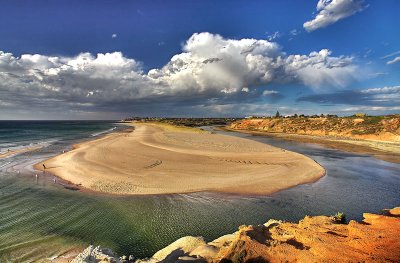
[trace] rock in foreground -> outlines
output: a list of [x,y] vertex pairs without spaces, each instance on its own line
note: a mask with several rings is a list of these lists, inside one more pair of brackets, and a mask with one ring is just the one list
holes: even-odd
[[95,247],[91,245],[87,248],[81,253],[73,260],[72,259],[71,263],[87,263],[108,262],[112,262],[119,263],[121,262],[118,258],[110,249],[104,248],[99,247],[99,246]]

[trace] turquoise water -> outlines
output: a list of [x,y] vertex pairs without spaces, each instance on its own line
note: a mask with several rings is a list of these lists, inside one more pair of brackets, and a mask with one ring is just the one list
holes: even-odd
[[37,181],[29,167],[34,162],[68,148],[74,142],[90,138],[99,133],[119,126],[111,122],[91,123],[82,122],[64,123],[28,123],[11,126],[0,122],[0,146],[15,147],[28,143],[31,135],[34,142],[49,141],[48,146],[32,153],[27,153],[1,160],[0,170],[0,261],[26,261],[52,256],[77,246],[85,246],[91,243],[109,247],[121,254],[132,254],[138,257],[147,257],[180,237],[187,235],[200,235],[211,240],[224,234],[236,231],[239,225],[264,223],[270,218],[289,220],[298,220],[306,215],[333,214],[343,210],[351,219],[360,219],[363,212],[378,212],[382,209],[400,205],[400,165],[386,162],[364,155],[347,153],[322,147],[317,145],[283,141],[271,138],[234,133],[228,135],[244,137],[303,153],[318,161],[327,169],[327,175],[316,183],[295,187],[270,196],[256,197],[203,193],[172,195],[120,197],[85,193],[65,189],[62,185],[54,184],[51,177],[41,175]]

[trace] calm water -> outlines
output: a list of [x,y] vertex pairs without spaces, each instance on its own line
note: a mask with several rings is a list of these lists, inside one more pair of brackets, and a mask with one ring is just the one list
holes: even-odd
[[325,148],[317,145],[284,141],[272,138],[233,133],[226,134],[248,138],[305,154],[316,160],[327,169],[327,175],[316,183],[295,187],[270,196],[258,197],[249,197],[203,193],[159,196],[123,197],[96,195],[67,190],[60,185],[53,184],[51,179],[41,175],[37,181],[33,175],[30,165],[41,159],[69,148],[71,144],[77,141],[92,138],[102,132],[123,128],[115,124],[107,122],[70,122],[14,123],[0,122],[0,150],[15,147],[20,147],[32,143],[42,143],[45,147],[38,151],[0,160],[0,262],[13,260],[28,261],[54,255],[78,245],[98,244],[109,247],[121,254],[132,254],[138,257],[151,256],[154,252],[185,235],[200,235],[210,240],[227,233],[234,232],[240,224],[262,224],[270,218],[289,220],[298,220],[306,215],[333,214],[342,210],[352,219],[360,219],[363,212],[379,212],[381,209],[400,205],[400,165],[386,162],[365,155],[353,154]]

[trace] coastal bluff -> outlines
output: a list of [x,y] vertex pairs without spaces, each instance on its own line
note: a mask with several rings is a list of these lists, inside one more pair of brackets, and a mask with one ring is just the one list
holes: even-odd
[[[166,263],[173,262],[264,262],[398,262],[400,258],[400,206],[389,210],[385,210],[380,214],[363,213],[364,219],[360,222],[352,221],[345,223],[335,216],[308,216],[296,223],[271,220],[262,225],[240,226],[238,231],[232,234],[228,234],[208,243],[201,237],[183,237],[157,252],[151,258],[136,260],[132,257],[117,257],[110,250],[90,247],[75,258],[72,262],[76,263],[85,262],[128,262],[145,263],[162,262]],[[91,255],[87,252],[95,251]]]
[[231,123],[228,127],[233,130],[237,130],[258,131],[272,133],[281,133],[303,135],[328,136],[338,138],[354,139],[371,140],[400,143],[400,115],[394,115],[392,116],[362,116],[340,117],[293,117],[285,118],[281,117],[277,118],[253,118],[238,120]]

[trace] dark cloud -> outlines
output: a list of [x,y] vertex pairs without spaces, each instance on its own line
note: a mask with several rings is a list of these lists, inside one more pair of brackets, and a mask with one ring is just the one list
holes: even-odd
[[203,61],[204,64],[217,62],[223,60],[219,58],[210,58]]
[[318,94],[300,97],[296,100],[299,102],[309,102],[321,104],[336,105],[340,104],[351,105],[363,105],[370,106],[389,107],[396,106],[400,105],[400,86],[396,86],[392,87],[374,88],[369,89],[359,90],[349,90],[339,91],[332,93],[322,94]]

